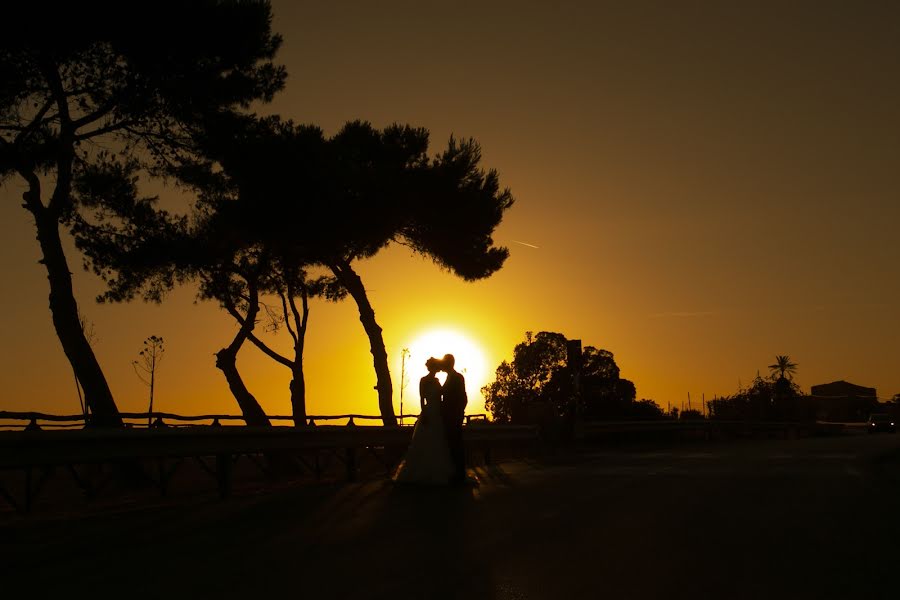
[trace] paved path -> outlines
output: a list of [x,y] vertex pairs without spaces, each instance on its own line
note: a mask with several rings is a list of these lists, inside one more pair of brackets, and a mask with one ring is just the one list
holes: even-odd
[[401,489],[383,481],[349,485],[293,487],[219,501],[201,501],[179,506],[157,506],[78,518],[34,517],[0,523],[0,565],[5,589],[26,585],[44,597],[61,597],[79,589],[111,597],[325,598],[482,598],[511,599],[588,598],[897,598],[900,588],[900,434],[838,438],[695,445],[668,449],[594,450],[548,460],[512,462],[474,473],[481,485],[464,489]]

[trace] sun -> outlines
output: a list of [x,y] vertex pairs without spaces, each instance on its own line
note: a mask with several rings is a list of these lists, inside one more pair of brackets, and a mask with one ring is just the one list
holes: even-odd
[[[467,409],[468,414],[481,412],[480,389],[486,383],[487,365],[483,351],[473,339],[460,331],[448,328],[437,328],[427,330],[413,339],[406,347],[410,351],[405,360],[406,369],[404,399],[404,414],[417,414],[419,409],[418,380],[427,373],[424,363],[431,356],[440,358],[447,354],[454,354],[456,370],[464,375],[469,402]],[[438,372],[438,378],[443,382],[445,375]]]

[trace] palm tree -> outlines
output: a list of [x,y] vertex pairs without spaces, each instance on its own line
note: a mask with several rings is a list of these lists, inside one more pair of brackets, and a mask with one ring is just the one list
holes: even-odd
[[796,373],[798,365],[792,361],[788,355],[776,355],[776,363],[768,366],[769,370],[774,374],[779,372],[779,379],[791,379],[794,374]]

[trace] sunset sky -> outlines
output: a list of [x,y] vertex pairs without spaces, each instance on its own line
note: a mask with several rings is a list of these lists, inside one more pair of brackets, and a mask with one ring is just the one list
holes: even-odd
[[[807,393],[810,385],[842,379],[877,389],[883,399],[900,392],[900,239],[900,4],[892,2],[670,2],[274,2],[274,29],[285,37],[279,59],[290,72],[286,89],[262,110],[335,131],[349,119],[365,119],[380,127],[397,122],[427,127],[436,153],[452,135],[476,138],[483,146],[485,165],[496,169],[517,200],[494,237],[512,253],[504,268],[488,280],[468,284],[397,245],[358,266],[386,338],[398,405],[400,352],[435,330],[450,332],[473,349],[446,347],[467,371],[471,414],[483,411],[479,389],[527,331],[553,330],[613,352],[624,376],[636,383],[638,397],[678,406],[688,398],[732,393],[784,353],[800,365],[796,379]],[[239,411],[212,357],[235,333],[233,320],[211,303],[194,304],[194,289],[179,288],[161,305],[97,305],[93,300],[103,284],[81,269],[81,257],[68,245],[80,309],[95,326],[95,348],[121,410],[146,411],[146,391],[130,366],[146,336],[163,336],[167,349],[157,389],[156,409],[188,414]],[[11,179],[0,191],[0,267],[4,273],[0,355],[1,409],[78,413],[73,377],[50,321],[47,283],[30,215],[20,207],[21,180]],[[307,401],[310,414],[378,413],[371,354],[352,299],[336,304],[313,302],[306,353]],[[289,414],[288,371],[246,344],[238,363],[249,387],[269,414]],[[417,379],[425,372],[417,356],[405,398],[417,402]],[[177,204],[170,191],[155,185],[149,187]]]

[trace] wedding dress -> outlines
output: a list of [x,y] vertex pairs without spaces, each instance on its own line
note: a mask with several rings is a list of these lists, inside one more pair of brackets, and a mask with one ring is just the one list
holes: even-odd
[[433,375],[424,377],[420,382],[420,393],[425,402],[415,426],[407,453],[394,476],[394,481],[401,483],[414,483],[447,485],[454,471],[446,436],[440,405],[441,387],[439,382]]

